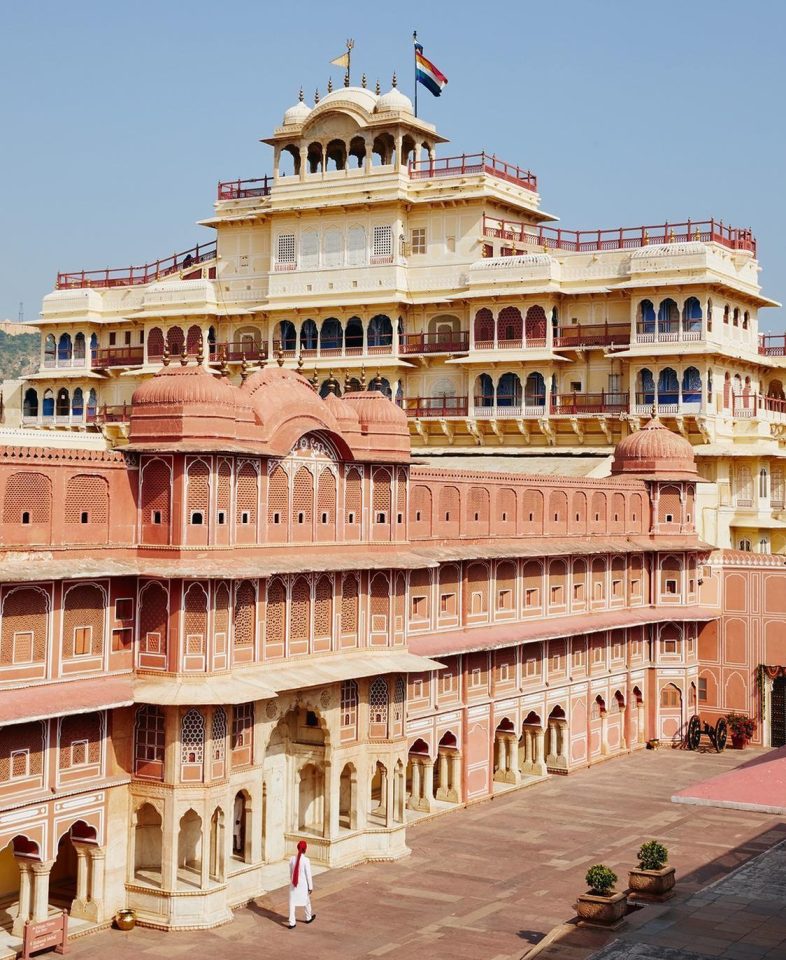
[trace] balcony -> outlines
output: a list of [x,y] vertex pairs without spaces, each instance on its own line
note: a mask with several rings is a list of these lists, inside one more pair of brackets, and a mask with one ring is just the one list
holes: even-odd
[[629,393],[577,393],[558,394],[553,397],[551,407],[551,414],[560,416],[595,415],[610,414],[615,415],[628,412],[629,406]]
[[270,196],[273,182],[273,178],[267,175],[261,178],[218,182],[217,200],[221,201]]
[[605,323],[587,325],[577,324],[558,328],[554,335],[553,344],[555,348],[566,349],[580,349],[588,347],[627,346],[630,342],[630,324],[613,324]]
[[46,354],[41,365],[42,369],[88,369],[88,364],[86,356],[54,356],[51,354]]
[[467,353],[469,348],[469,335],[467,331],[458,331],[454,332],[439,332],[401,335],[399,350],[400,354],[414,355],[452,353]]
[[700,322],[688,328],[673,323],[656,325],[654,321],[637,324],[635,339],[636,344],[673,343],[702,342],[703,338],[703,333]]
[[446,396],[430,397],[406,398],[401,402],[408,417],[423,419],[424,418],[466,417],[468,412],[468,396]]
[[533,192],[537,192],[537,177],[530,171],[501,161],[496,156],[483,153],[444,158],[438,158],[420,161],[409,161],[408,170],[410,179],[420,180],[481,174],[487,174],[498,179],[511,183]]
[[761,334],[759,337],[759,345],[758,349],[759,355],[765,356],[778,357],[786,356],[786,333],[782,334]]
[[144,363],[145,355],[144,346],[128,347],[118,347],[100,348],[94,351],[91,361],[92,369],[104,369],[112,367],[121,367],[140,366]]
[[632,413],[636,415],[650,415],[654,413],[667,416],[691,415],[695,416],[708,411],[704,404],[701,393],[697,392],[661,392],[656,395],[653,391],[636,392]]
[[245,361],[252,362],[268,358],[268,343],[255,343],[246,339],[245,341],[227,341],[210,345],[209,352],[209,359],[210,363],[220,362],[224,359],[229,362]]
[[662,244],[694,241],[717,243],[729,249],[749,252],[756,256],[756,241],[749,229],[728,226],[717,220],[687,221],[680,223],[581,231],[577,231],[489,217],[483,214],[482,232],[485,237],[519,243],[525,246],[534,246],[547,250],[553,249],[571,252],[599,252],[640,248],[652,244]]
[[305,360],[351,358],[369,356],[393,356],[394,352],[392,340],[389,342],[364,344],[353,339],[349,343],[335,345],[321,344],[312,347],[301,344],[299,350],[294,340],[273,339],[273,356],[281,355],[286,358],[294,358],[300,356]]
[[529,337],[509,337],[494,339],[474,339],[473,349],[478,351],[489,350],[509,350],[542,349],[546,348],[548,339],[544,336],[540,337],[531,336]]
[[[57,273],[56,289],[97,288],[109,288],[147,284],[175,274],[182,274],[205,263],[216,259],[217,251],[216,240],[206,244],[199,244],[182,252],[144,265],[100,270]],[[181,279],[194,279],[187,275]]]

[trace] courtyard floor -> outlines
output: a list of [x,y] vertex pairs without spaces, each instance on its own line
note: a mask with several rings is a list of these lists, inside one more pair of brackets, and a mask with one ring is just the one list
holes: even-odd
[[[75,960],[198,957],[214,960],[242,960],[247,957],[288,958],[301,949],[320,960],[420,957],[442,960],[518,960],[555,927],[574,916],[575,896],[584,890],[583,876],[589,864],[604,862],[616,870],[623,890],[639,844],[655,837],[669,848],[671,862],[677,869],[679,895],[670,903],[674,906],[786,838],[786,822],[780,817],[764,813],[671,803],[670,797],[678,790],[751,760],[754,752],[697,753],[663,750],[645,751],[563,777],[552,777],[527,789],[504,794],[492,800],[412,825],[407,832],[412,855],[395,863],[377,863],[323,873],[315,878],[315,923],[286,929],[287,889],[274,891],[236,912],[233,922],[215,930],[175,933],[138,929],[126,934],[111,929],[72,942],[69,952]],[[583,958],[612,939],[605,934],[547,948],[549,957]],[[639,954],[631,942],[607,957],[668,956],[667,952]],[[631,917],[639,922],[662,915],[664,907],[644,907]],[[742,952],[740,958],[764,955]]]

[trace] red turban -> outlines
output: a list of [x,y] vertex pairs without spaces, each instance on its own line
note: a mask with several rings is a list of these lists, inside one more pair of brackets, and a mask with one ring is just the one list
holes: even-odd
[[297,851],[298,851],[295,863],[291,882],[293,887],[297,887],[299,879],[299,872],[301,856],[305,853],[307,846],[306,841],[302,840],[297,843]]

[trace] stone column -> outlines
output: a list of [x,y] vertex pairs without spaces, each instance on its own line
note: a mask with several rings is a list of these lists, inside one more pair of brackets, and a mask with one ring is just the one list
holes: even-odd
[[517,760],[517,750],[518,742],[514,735],[510,734],[506,739],[507,753],[506,773],[508,782],[513,783],[519,783],[521,778]]
[[439,768],[439,787],[437,793],[437,799],[445,800],[449,791],[449,763],[447,754],[443,751],[440,751],[438,756]]
[[77,857],[77,870],[76,893],[70,912],[77,916],[87,917],[87,905],[89,897],[89,872],[90,866],[88,858],[88,850],[85,844],[72,841]]
[[641,701],[637,701],[636,709],[637,711],[637,737],[638,743],[642,744],[646,742],[646,723],[644,703]]
[[558,734],[558,759],[564,767],[568,767],[568,733],[567,722],[557,722]]
[[456,803],[460,802],[462,794],[461,783],[461,757],[457,750],[450,757],[450,782],[449,799]]
[[17,936],[22,936],[25,922],[31,918],[32,870],[32,865],[29,860],[15,857],[20,873],[19,903],[17,916],[13,922],[12,933]]
[[549,719],[548,724],[548,749],[547,764],[553,765],[556,760],[557,754],[557,726],[555,721]]
[[47,919],[49,910],[49,876],[55,861],[40,861],[32,863],[32,922],[39,922]]
[[496,754],[497,760],[496,764],[498,777],[502,778],[504,776],[505,768],[505,760],[506,754],[504,738],[499,734],[496,738]]
[[105,875],[105,858],[106,852],[105,848],[92,846],[88,849],[91,862],[91,872],[89,897],[94,915],[94,919],[98,922],[104,920],[104,897]]
[[299,165],[299,178],[300,182],[305,182],[307,167],[307,153],[302,142],[298,147]]
[[412,760],[412,776],[410,802],[410,808],[415,810],[420,809],[421,793],[421,772],[419,760]]
[[525,743],[525,765],[527,768],[527,772],[531,772],[535,762],[533,746],[533,730],[529,727],[525,727],[524,731]]
[[627,718],[627,710],[625,706],[620,706],[620,746],[622,750],[627,750],[628,742],[628,738],[626,726]]
[[388,826],[389,810],[388,794],[389,784],[389,779],[386,767],[382,767],[380,774],[380,807],[382,807],[386,823]]
[[602,710],[601,715],[600,739],[601,741],[600,745],[601,755],[608,755],[609,751],[608,738],[608,720],[606,712]]
[[434,763],[430,758],[424,762],[423,777],[423,804],[422,809],[427,812],[431,810],[433,799],[433,785]]
[[545,775],[546,771],[546,766],[544,758],[545,734],[544,728],[540,727],[535,729],[533,759],[533,772],[539,775]]

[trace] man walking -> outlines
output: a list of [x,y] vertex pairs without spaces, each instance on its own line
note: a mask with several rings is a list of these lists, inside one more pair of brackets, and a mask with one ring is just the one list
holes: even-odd
[[305,923],[311,923],[315,918],[316,914],[312,913],[310,895],[313,890],[313,882],[310,861],[306,855],[307,843],[302,840],[297,843],[297,854],[291,857],[289,862],[290,876],[289,899],[289,928],[293,929],[296,925],[296,907],[303,906],[305,914]]

